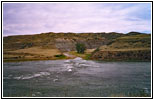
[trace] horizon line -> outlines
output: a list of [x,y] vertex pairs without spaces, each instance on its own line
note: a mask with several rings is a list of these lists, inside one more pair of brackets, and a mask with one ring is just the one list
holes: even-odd
[[24,34],[16,35],[18,34],[10,35],[3,35],[3,37],[15,36],[19,36],[32,35],[46,34],[52,33],[59,34],[59,33],[70,34],[70,33],[77,34],[83,34],[87,33],[92,34],[99,33],[103,33],[108,34],[113,33],[124,34],[135,33],[148,34],[152,34],[149,32],[139,32],[135,31],[131,31],[126,33],[118,32],[47,32],[43,33],[45,32],[41,33],[28,34]]

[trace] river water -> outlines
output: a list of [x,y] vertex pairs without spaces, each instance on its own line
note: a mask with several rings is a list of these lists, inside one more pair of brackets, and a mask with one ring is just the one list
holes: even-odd
[[3,96],[6,97],[128,97],[147,96],[151,96],[151,62],[110,62],[82,60],[81,58],[76,58],[71,60],[59,60],[41,61],[37,61],[15,62],[5,62],[3,65]]

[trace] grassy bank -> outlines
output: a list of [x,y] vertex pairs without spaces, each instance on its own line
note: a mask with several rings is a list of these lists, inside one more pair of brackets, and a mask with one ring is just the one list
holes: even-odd
[[81,54],[82,53],[77,53],[77,51],[72,51],[68,52],[68,53],[77,57],[81,57],[81,58],[86,60],[90,60],[91,54],[95,49],[89,49],[85,50],[85,53]]
[[14,50],[4,50],[3,55],[3,60],[4,62],[17,61],[28,61],[43,60],[52,60],[65,59],[69,59],[71,58],[67,57],[61,53],[58,49],[46,49],[38,47],[32,47],[34,48],[29,48]]

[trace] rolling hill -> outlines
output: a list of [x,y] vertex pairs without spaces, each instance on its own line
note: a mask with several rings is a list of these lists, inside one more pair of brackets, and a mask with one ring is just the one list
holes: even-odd
[[112,40],[109,44],[101,46],[96,52],[93,52],[92,57],[93,59],[106,60],[124,60],[135,61],[133,60],[140,61],[150,61],[151,59],[151,35],[149,34],[134,34],[130,33],[132,34],[126,34],[126,36],[119,37],[115,39]]
[[[87,53],[91,55],[91,59],[101,60],[114,59],[121,60],[121,58],[118,58],[117,55],[112,54],[114,52],[117,52],[121,54],[119,55],[125,55],[124,52],[129,52],[129,51],[133,52],[137,54],[134,59],[140,60],[136,58],[141,57],[140,54],[135,52],[140,50],[143,55],[145,58],[141,59],[144,60],[150,60],[151,52],[151,35],[149,34],[140,33],[136,32],[132,32],[125,34],[112,32],[110,33],[56,33],[50,32],[48,33],[44,33],[33,35],[25,35],[11,36],[3,37],[3,57],[4,61],[29,60],[36,60],[41,59],[39,60],[54,59],[58,59],[55,55],[60,55],[66,52],[71,52],[76,50],[75,45],[76,43],[80,43],[85,44],[87,51],[92,51]],[[109,54],[103,52],[112,52],[112,53],[110,54],[115,56],[116,57],[109,56]],[[94,50],[99,47],[99,50]],[[126,57],[126,59],[131,59],[128,57]],[[67,57],[63,59],[67,59],[69,57]],[[145,57],[146,56],[148,56],[148,58]]]

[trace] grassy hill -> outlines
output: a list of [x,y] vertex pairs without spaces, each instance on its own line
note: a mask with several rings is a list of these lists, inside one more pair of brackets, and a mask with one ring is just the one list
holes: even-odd
[[[151,36],[150,34],[146,34],[135,32],[131,32],[127,34],[117,33],[113,32],[109,33],[58,33],[48,32],[50,33],[45,33],[33,35],[24,35],[12,36],[4,37],[3,40],[3,57],[4,61],[29,60],[36,60],[41,59],[39,60],[54,59],[59,59],[57,55],[61,55],[66,52],[72,54],[76,56],[80,56],[85,58],[85,55],[80,55],[75,52],[75,44],[77,43],[81,43],[85,44],[87,50],[88,49],[85,54],[88,55],[92,53],[91,59],[95,59],[104,60],[105,55],[101,55],[104,57],[100,58],[101,53],[107,51],[130,51],[141,50],[150,51],[151,45]],[[96,49],[97,48],[100,50],[96,52],[92,52]],[[63,57],[63,59],[69,59],[69,57]],[[111,56],[110,59],[112,59]]]
[[134,34],[130,33],[132,34],[126,34],[126,36],[119,37],[115,39],[114,39],[109,43],[106,45],[104,45],[98,48],[100,49],[98,50],[94,52],[93,51],[92,57],[93,59],[106,60],[126,60],[135,61],[133,60],[140,61],[150,61],[151,59],[151,35],[149,34]]

